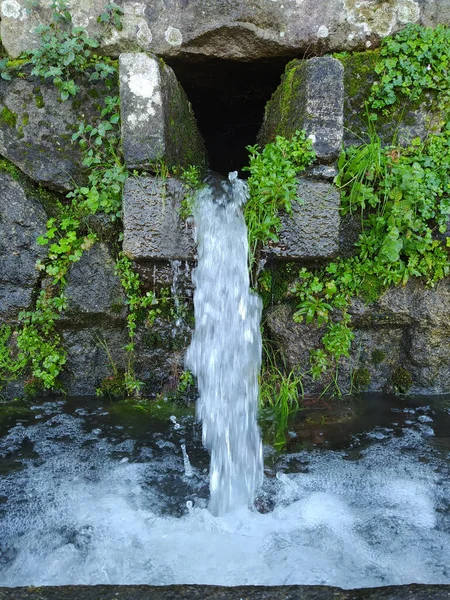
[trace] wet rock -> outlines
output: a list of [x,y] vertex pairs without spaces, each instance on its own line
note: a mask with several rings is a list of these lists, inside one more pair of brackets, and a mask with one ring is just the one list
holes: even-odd
[[[101,51],[116,56],[121,52],[150,51],[164,57],[218,57],[236,60],[250,60],[280,56],[298,56],[306,52],[320,54],[338,50],[354,50],[377,44],[380,38],[403,28],[407,22],[422,22],[429,25],[450,22],[450,15],[446,0],[398,0],[391,2],[344,0],[298,0],[281,3],[258,0],[251,2],[225,0],[214,2],[194,0],[175,3],[170,0],[133,2],[129,0],[123,2],[122,31],[97,23],[97,17],[106,9],[104,0],[73,0],[70,7],[74,24],[87,27],[90,34],[100,36]],[[33,2],[31,10],[24,0],[2,0],[1,35],[6,51],[15,57],[36,43],[35,27],[41,22],[49,22],[52,11],[44,0]]]
[[16,319],[20,311],[28,308],[32,304],[33,295],[39,279],[39,274],[35,266],[37,260],[46,257],[46,248],[37,244],[36,238],[45,233],[47,216],[38,198],[37,193],[32,190],[31,186],[25,186],[8,173],[3,171],[0,175],[0,186],[1,190],[0,199],[0,323]]
[[138,261],[154,261],[175,259],[184,260],[193,260],[195,256],[195,246],[192,233],[192,227],[182,221],[179,215],[185,192],[183,184],[178,180],[174,178],[165,179],[160,177],[136,177],[128,178],[125,184],[123,196],[123,214],[124,230],[123,251],[132,259]]
[[182,598],[184,600],[404,600],[445,600],[450,598],[450,585],[441,585],[414,584],[401,586],[390,586],[351,590],[342,590],[341,588],[324,586],[276,586],[270,587],[252,586],[223,587],[200,585],[183,585],[161,586],[131,585],[127,586],[111,585],[81,586],[68,586],[13,588],[0,588],[0,600],[149,600],[173,600]]
[[258,138],[262,145],[273,141],[278,134],[290,139],[296,130],[305,129],[311,139],[319,163],[329,163],[335,161],[341,152],[343,136],[343,103],[344,99],[343,68],[339,61],[329,56],[302,61],[296,60],[288,64],[281,83],[267,105],[263,123]]
[[192,332],[186,323],[177,327],[173,318],[158,317],[150,327],[144,323],[137,328],[136,341],[136,350],[134,364],[134,370],[137,378],[145,384],[142,391],[144,395],[153,396],[156,392],[171,393],[177,392],[180,376],[184,369],[185,354],[191,338]]
[[206,156],[203,141],[199,133],[191,106],[172,69],[166,65],[156,57],[140,53],[135,54],[121,54],[120,59],[120,78],[122,141],[125,161],[129,169],[142,168],[157,169],[166,165],[174,165],[185,167],[192,165],[206,166]]
[[[350,357],[341,361],[339,369],[339,385],[342,391],[385,391],[427,395],[448,393],[450,388],[450,283],[448,277],[433,288],[426,288],[422,282],[413,279],[404,287],[389,288],[375,303],[367,304],[358,299],[353,300],[350,309],[351,323],[355,336],[351,349]],[[320,347],[320,339],[326,330],[313,324],[294,323],[293,318],[294,309],[285,303],[270,309],[267,314],[267,325],[271,336],[284,355],[288,368],[299,368],[303,372],[309,371],[309,354],[311,349]],[[332,381],[331,374],[326,374],[320,386],[305,376],[304,384],[306,393],[315,393]],[[399,389],[395,375],[400,370],[409,382],[407,389]]]
[[279,235],[279,241],[270,246],[268,254],[284,260],[319,260],[336,256],[339,248],[339,217],[340,195],[337,189],[331,183],[304,177],[298,179],[298,197],[302,199],[302,203],[296,202],[292,203],[293,214],[282,216],[283,228]]
[[98,243],[84,253],[79,261],[73,264],[68,274],[65,292],[67,299],[67,308],[63,316],[63,320],[69,319],[73,324],[95,322],[124,320],[126,316],[126,297],[118,277],[115,273],[115,263],[105,243]]
[[[324,327],[303,323],[297,323],[293,321],[294,308],[287,304],[280,304],[269,309],[266,314],[266,322],[270,336],[282,353],[288,369],[294,369],[299,372],[306,373],[310,370],[310,350],[319,347],[321,338],[325,332]],[[306,393],[315,393],[320,392],[322,383],[314,382],[307,374],[303,382]]]
[[44,83],[38,78],[28,76],[24,78],[16,78],[11,81],[0,80],[0,154],[7,158],[35,181],[58,191],[67,191],[85,182],[85,169],[82,165],[82,156],[80,146],[71,140],[72,135],[82,121],[95,123],[103,106],[101,98],[106,92],[106,88],[101,84],[79,81],[80,90],[75,99],[69,99],[63,103],[60,99],[60,92],[51,81]]
[[95,395],[96,391],[100,386],[104,378],[114,375],[117,370],[124,370],[127,363],[127,357],[124,347],[129,341],[126,327],[107,327],[95,326],[88,329],[66,329],[61,332],[63,343],[67,353],[67,361],[61,379],[64,388],[67,394],[76,396]]

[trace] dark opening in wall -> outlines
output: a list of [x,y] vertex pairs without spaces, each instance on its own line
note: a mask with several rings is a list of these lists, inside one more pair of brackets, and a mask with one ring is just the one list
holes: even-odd
[[201,60],[172,59],[166,61],[174,70],[177,77],[186,92],[194,110],[199,127],[204,138],[209,156],[210,168],[225,175],[230,171],[239,170],[248,163],[248,154],[244,146],[256,143],[256,138],[263,119],[265,105],[280,82],[280,78],[289,59],[285,58],[274,61],[262,61],[247,63],[217,59]]

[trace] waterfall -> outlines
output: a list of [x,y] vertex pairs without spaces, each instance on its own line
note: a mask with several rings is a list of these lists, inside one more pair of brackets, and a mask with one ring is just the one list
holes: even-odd
[[237,178],[237,173],[230,173],[228,182],[210,178],[209,185],[199,192],[194,211],[198,249],[198,265],[193,273],[195,318],[196,326],[186,359],[187,366],[197,377],[200,396],[197,405],[197,416],[202,421],[203,443],[211,452],[210,481],[210,509],[213,514],[220,515],[234,508],[250,504],[262,480],[263,469],[262,448],[257,421],[258,383],[262,347],[260,329],[261,299],[250,290],[247,263],[248,254],[247,231],[241,208],[247,198],[247,184]]

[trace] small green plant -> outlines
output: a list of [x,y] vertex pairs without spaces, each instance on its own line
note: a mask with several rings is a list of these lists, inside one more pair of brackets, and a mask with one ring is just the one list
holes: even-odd
[[304,393],[301,374],[295,370],[289,369],[283,356],[274,352],[268,344],[264,344],[263,365],[259,379],[259,407],[264,429],[269,436],[275,448],[283,450],[287,441],[285,436],[290,416],[301,410]]
[[122,17],[124,13],[122,7],[113,2],[107,4],[104,8],[104,10],[101,14],[97,19],[97,22],[107,26],[118,31],[122,31],[123,27],[122,22]]
[[66,353],[62,347],[60,336],[56,333],[54,326],[61,312],[65,307],[65,299],[63,295],[52,297],[48,289],[41,291],[37,301],[35,310],[23,312],[18,316],[21,322],[21,328],[17,338],[17,345],[31,370],[31,380],[33,384],[33,392],[42,389],[60,389],[58,377],[66,361]]
[[[434,28],[421,26],[416,24],[410,24],[393,37],[387,37],[382,41],[381,58],[376,67],[376,72],[380,75],[380,79],[374,84],[369,102],[371,107],[376,111],[386,111],[397,102],[416,102],[421,98],[424,92],[438,93],[437,103],[439,108],[447,109],[450,101],[450,82],[449,78],[450,60],[450,29],[444,25],[438,25]],[[370,117],[374,120],[378,117],[375,111]]]
[[32,74],[46,79],[51,78],[56,87],[60,90],[60,96],[62,101],[76,95],[79,89],[76,79],[79,73],[88,72],[90,81],[101,79],[108,84],[115,75],[115,70],[110,59],[97,57],[93,52],[99,45],[98,40],[89,36],[83,27],[72,27],[72,19],[66,0],[55,0],[52,4],[52,19],[49,25],[40,25],[36,30],[40,37],[40,44],[23,55],[33,65]]
[[160,302],[164,303],[166,299],[164,296],[160,301],[153,292],[149,291],[142,295],[139,274],[133,270],[133,266],[131,260],[122,253],[116,263],[116,272],[120,279],[127,297],[128,312],[127,319],[129,342],[125,348],[129,355],[128,366],[124,374],[124,385],[126,390],[129,395],[138,397],[143,384],[136,379],[132,364],[132,360],[135,349],[135,340],[137,324],[139,319],[145,320],[146,326],[151,326],[159,313],[161,313]]
[[312,148],[312,141],[308,139],[304,131],[296,131],[291,140],[277,136],[275,142],[267,144],[262,150],[259,145],[247,146],[249,153],[249,166],[243,169],[251,173],[248,180],[249,192],[249,199],[244,207],[244,215],[248,230],[249,250],[249,269],[252,274],[252,284],[256,287],[256,274],[255,269],[262,246],[269,243],[278,241],[278,234],[282,227],[280,212],[292,213],[292,202],[300,199],[297,194],[297,175],[313,161],[315,154]]
[[193,374],[188,370],[184,370],[179,377],[178,390],[179,393],[184,394],[190,390],[194,386],[195,382]]
[[7,325],[2,325],[0,328],[0,390],[3,383],[4,383],[14,379],[24,371],[27,363],[26,358],[22,352],[16,347],[18,345],[13,343],[13,339],[17,336],[17,332],[13,332],[12,328]]
[[193,214],[193,207],[195,198],[197,191],[203,187],[204,185],[202,178],[202,173],[200,167],[194,165],[190,165],[181,171],[181,178],[187,189],[181,204],[180,211],[180,216],[182,219],[186,219]]
[[407,394],[413,382],[412,377],[409,371],[400,365],[392,372],[392,383],[396,392],[400,394]]

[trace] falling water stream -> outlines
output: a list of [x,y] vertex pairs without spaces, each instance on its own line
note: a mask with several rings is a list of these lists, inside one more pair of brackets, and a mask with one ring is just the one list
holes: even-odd
[[258,377],[261,360],[261,347],[260,321],[262,307],[260,298],[251,292],[247,264],[248,254],[247,231],[241,208],[247,198],[247,184],[237,178],[237,173],[231,173],[228,181],[214,180],[198,194],[195,211],[196,231],[198,250],[198,264],[193,277],[194,284],[195,330],[187,355],[187,365],[197,377],[200,396],[197,405],[197,414],[203,425],[203,444],[211,450],[210,483],[210,509],[213,514],[220,515],[233,508],[250,504],[262,480],[263,471],[262,448],[257,421]]
[[334,438],[322,427],[308,449],[297,428],[289,432],[289,450],[280,456],[269,446],[264,446],[266,476],[262,479],[262,448],[256,420],[257,380],[261,357],[260,300],[249,291],[246,261],[247,241],[241,206],[245,199],[245,184],[233,176],[228,182],[214,181],[200,195],[196,213],[199,260],[194,276],[196,328],[186,361],[196,374],[201,395],[197,408],[203,431],[192,416],[174,416],[161,422],[141,412],[126,412],[126,407],[96,399],[41,399],[32,407],[0,410],[0,586],[87,584],[168,584],[261,585],[324,584],[347,588],[409,583],[450,583],[450,402],[429,399],[363,398],[363,411],[346,425],[340,424]]

